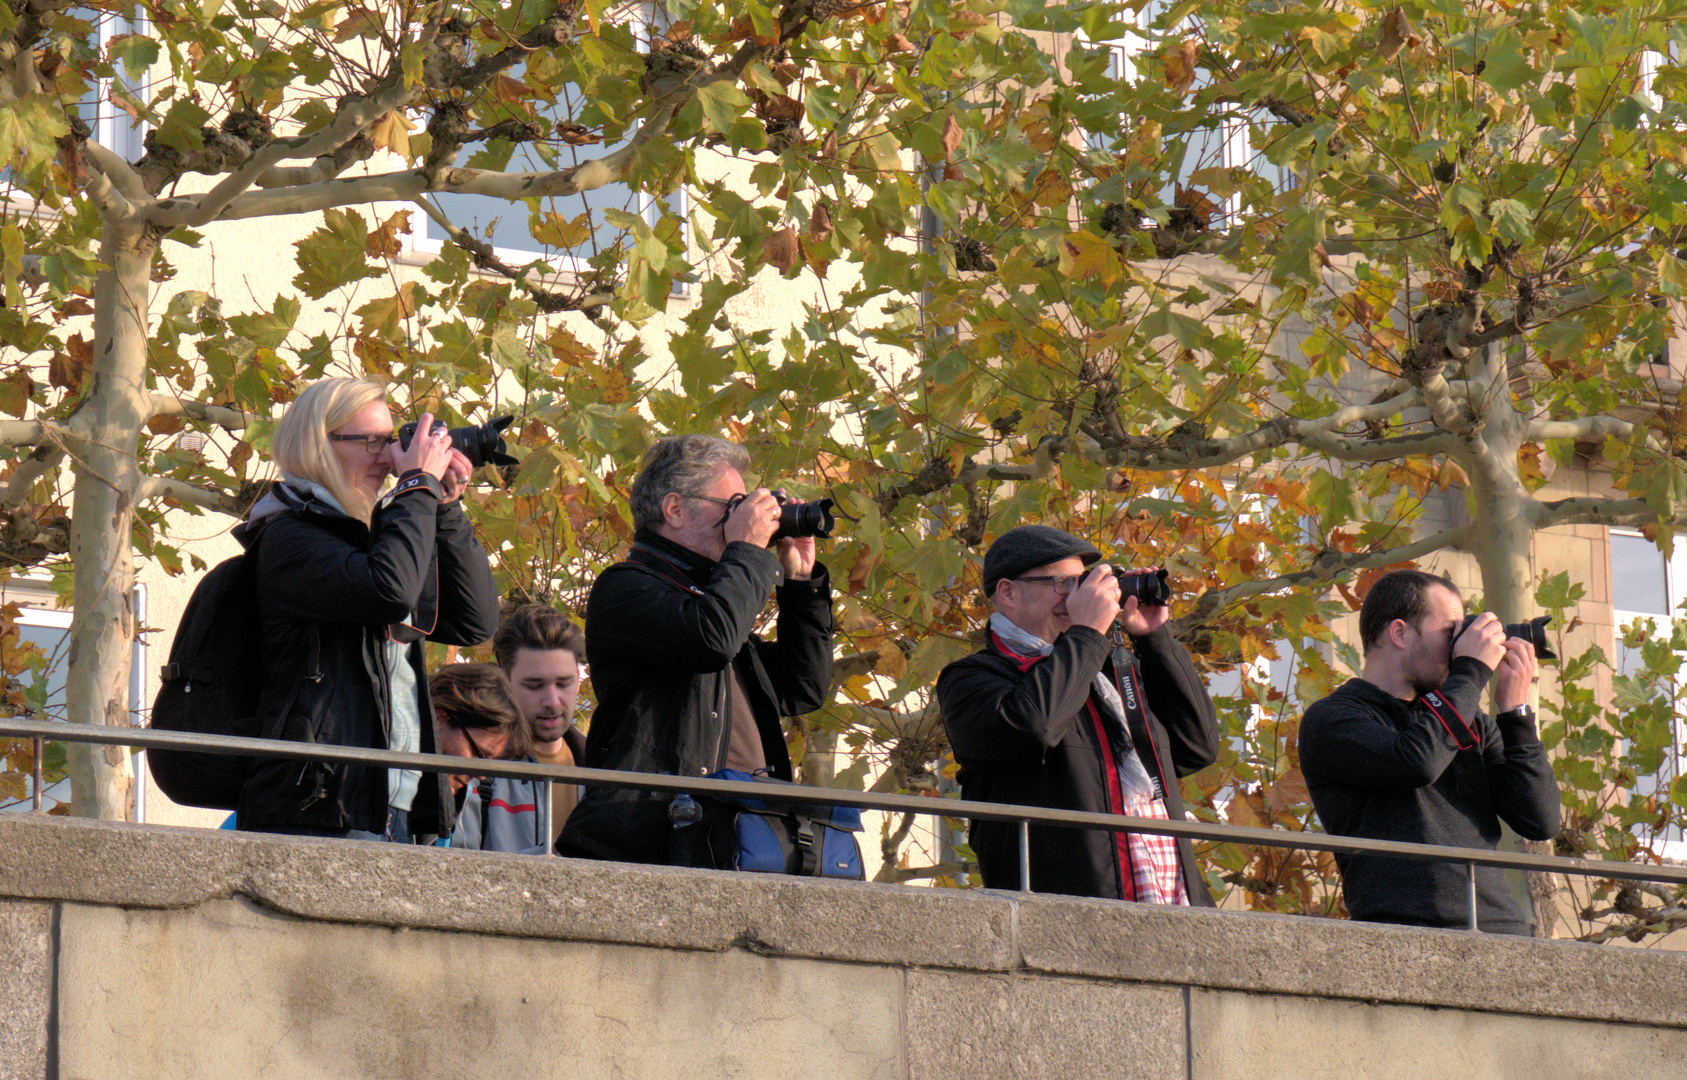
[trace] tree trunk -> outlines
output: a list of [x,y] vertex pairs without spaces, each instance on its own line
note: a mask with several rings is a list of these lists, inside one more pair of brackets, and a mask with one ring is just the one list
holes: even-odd
[[[1521,482],[1518,471],[1518,452],[1527,421],[1513,406],[1509,395],[1491,394],[1490,413],[1481,420],[1481,441],[1471,470],[1474,528],[1474,554],[1479,565],[1486,607],[1506,623],[1522,622],[1534,616],[1532,549],[1536,525],[1532,515],[1535,502]],[[1554,875],[1532,872],[1526,875],[1528,897],[1533,911],[1535,936],[1552,938],[1557,921],[1557,881]],[[1506,378],[1503,357],[1495,356],[1498,346],[1489,346],[1489,378],[1503,386]],[[1552,854],[1552,841],[1533,842],[1519,839],[1524,850],[1536,854]],[[1537,695],[1531,690],[1531,705]]]
[[[137,455],[142,429],[151,412],[145,384],[150,263],[156,240],[134,220],[104,225],[100,256],[109,268],[96,278],[94,358],[87,393],[70,423],[85,442],[74,463],[74,506],[71,545],[74,570],[74,612],[69,653],[68,718],[73,722],[127,728],[129,676],[135,624],[132,603],[134,572],[132,549],[133,502],[141,480]],[[130,817],[132,783],[126,747],[72,743],[68,749],[73,814],[121,821]]]

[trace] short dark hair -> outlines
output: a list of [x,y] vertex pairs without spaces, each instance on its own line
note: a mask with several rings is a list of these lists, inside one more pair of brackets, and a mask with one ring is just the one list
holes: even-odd
[[484,663],[457,663],[443,665],[430,676],[428,687],[438,725],[459,731],[471,729],[498,731],[508,738],[505,758],[518,759],[528,756],[531,742],[529,727],[514,700],[507,677],[497,666]]
[[635,528],[653,528],[663,523],[662,501],[669,492],[694,496],[729,467],[742,474],[749,470],[749,453],[741,446],[713,436],[691,434],[664,438],[655,443],[646,453],[631,488],[629,502]]
[[1448,578],[1413,569],[1391,571],[1376,581],[1364,597],[1360,611],[1359,627],[1363,651],[1367,655],[1381,641],[1389,626],[1398,618],[1416,628],[1429,610],[1428,596],[1433,588],[1449,589],[1463,601],[1459,588]]
[[534,603],[519,607],[501,622],[493,638],[493,649],[498,666],[507,674],[513,670],[518,651],[523,648],[542,651],[567,650],[573,654],[577,663],[584,660],[585,640],[583,630],[565,613],[547,605]]

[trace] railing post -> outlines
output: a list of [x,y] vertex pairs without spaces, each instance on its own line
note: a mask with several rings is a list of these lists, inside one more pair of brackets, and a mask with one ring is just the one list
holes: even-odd
[[40,813],[42,806],[42,756],[44,748],[43,739],[39,736],[35,736],[33,740],[34,753],[33,761],[32,810]]
[[1019,823],[1019,856],[1022,886],[1021,891],[1029,893],[1033,891],[1030,878],[1030,855],[1029,822],[1022,819]]
[[1473,932],[1479,931],[1477,905],[1477,864],[1471,861],[1467,864],[1468,876],[1468,929]]

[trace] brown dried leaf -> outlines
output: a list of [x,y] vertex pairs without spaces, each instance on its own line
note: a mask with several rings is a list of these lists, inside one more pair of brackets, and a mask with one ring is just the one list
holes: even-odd
[[962,130],[952,113],[945,117],[945,121],[940,136],[940,142],[944,151],[944,162],[951,161],[962,139]]
[[146,427],[151,434],[161,436],[176,434],[184,429],[186,425],[184,418],[177,414],[161,414],[152,416],[147,422]]
[[1391,59],[1404,48],[1416,46],[1421,40],[1414,32],[1410,21],[1401,8],[1394,8],[1383,15],[1378,44],[1378,50],[1385,59]]
[[27,410],[34,387],[33,381],[27,372],[19,368],[0,379],[0,410],[14,416],[22,417]]
[[1167,87],[1180,94],[1186,93],[1195,82],[1196,76],[1197,42],[1192,38],[1186,38],[1170,48],[1165,52],[1163,73]]
[[893,52],[916,51],[916,45],[904,35],[898,32],[890,34],[886,40],[885,48],[887,52]]
[[839,151],[839,138],[837,133],[834,129],[826,135],[822,142],[819,156],[819,160],[827,160],[836,158]]
[[57,387],[62,387],[74,394],[80,391],[86,374],[92,367],[92,344],[84,340],[78,332],[67,341],[65,350],[54,354],[49,363],[49,385]]
[[394,214],[366,235],[366,254],[375,258],[393,258],[398,256],[404,251],[404,245],[399,236],[410,232],[410,211],[404,210]]
[[822,203],[815,206],[810,215],[808,233],[808,237],[811,242],[818,244],[823,243],[829,239],[833,232],[833,223],[828,207]]
[[789,226],[769,234],[763,243],[763,261],[779,269],[781,273],[789,272],[802,262],[801,242],[794,228]]
[[582,125],[569,121],[556,124],[555,133],[566,144],[575,146],[599,144],[604,140],[601,133],[592,131]]
[[343,43],[354,37],[365,36],[379,39],[383,26],[383,19],[377,12],[366,8],[353,7],[346,10],[343,18],[336,28],[333,40],[337,43]]
[[804,113],[803,103],[788,95],[768,95],[758,91],[754,96],[756,115],[763,120],[790,121],[801,119]]

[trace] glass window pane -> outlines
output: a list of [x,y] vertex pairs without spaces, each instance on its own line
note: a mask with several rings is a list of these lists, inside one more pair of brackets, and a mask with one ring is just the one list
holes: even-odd
[[1665,615],[1671,615],[1663,555],[1653,543],[1639,536],[1611,532],[1609,539],[1613,606],[1617,611]]

